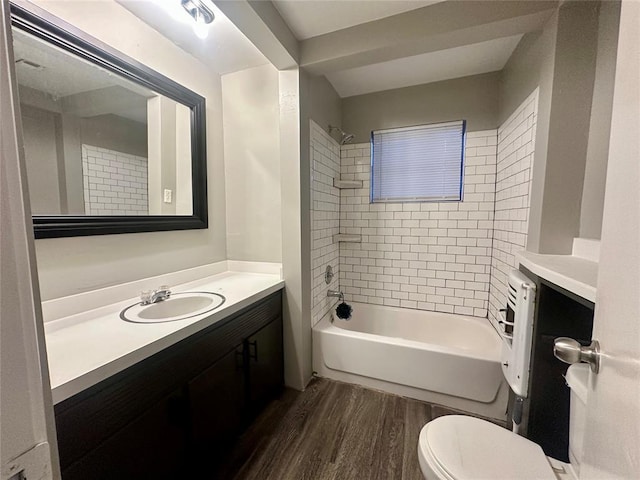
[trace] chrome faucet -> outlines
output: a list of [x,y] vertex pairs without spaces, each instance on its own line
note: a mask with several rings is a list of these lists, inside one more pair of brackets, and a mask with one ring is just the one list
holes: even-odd
[[161,285],[158,289],[151,291],[146,291],[142,292],[140,297],[142,305],[147,305],[160,302],[166,300],[170,297],[171,293],[168,285]]
[[327,297],[334,297],[339,298],[342,303],[344,300],[344,296],[343,292],[329,289],[327,292]]

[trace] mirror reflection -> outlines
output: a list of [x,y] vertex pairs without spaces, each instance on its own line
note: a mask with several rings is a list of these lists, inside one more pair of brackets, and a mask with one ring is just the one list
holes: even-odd
[[33,215],[107,215],[111,216],[148,215],[191,215],[193,210],[191,166],[191,109],[186,106],[86,61],[18,29],[13,28],[15,65],[21,107],[26,167]]

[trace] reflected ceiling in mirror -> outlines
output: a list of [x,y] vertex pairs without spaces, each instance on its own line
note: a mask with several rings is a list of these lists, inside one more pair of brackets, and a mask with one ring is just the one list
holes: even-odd
[[36,237],[87,235],[206,227],[206,174],[204,116],[204,99],[193,92],[133,61],[40,11],[38,15],[12,5],[14,59],[22,118],[26,170]]

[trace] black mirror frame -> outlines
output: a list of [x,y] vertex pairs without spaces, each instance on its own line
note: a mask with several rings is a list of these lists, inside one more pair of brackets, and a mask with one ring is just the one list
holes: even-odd
[[33,220],[35,238],[49,238],[194,229],[203,229],[208,227],[206,156],[206,107],[204,98],[183,86],[123,54],[36,6],[29,5],[29,9],[11,2],[11,25],[17,28],[112,72],[185,105],[191,109],[192,196],[193,200],[192,215],[116,216],[34,215]]

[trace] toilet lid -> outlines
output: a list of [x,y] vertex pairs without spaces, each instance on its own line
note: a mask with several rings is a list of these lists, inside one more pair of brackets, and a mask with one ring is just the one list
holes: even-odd
[[526,480],[557,479],[542,449],[536,444],[510,431],[483,420],[466,416],[452,415],[437,418],[426,425],[420,433],[420,448],[427,448],[427,456],[437,463],[436,467],[449,477],[456,480],[499,479],[512,480],[516,478]]

